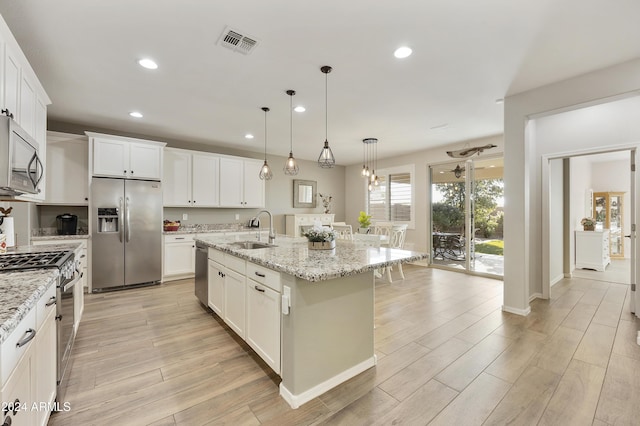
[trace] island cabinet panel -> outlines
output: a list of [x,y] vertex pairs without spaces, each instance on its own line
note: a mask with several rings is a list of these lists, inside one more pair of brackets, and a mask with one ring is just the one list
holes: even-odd
[[220,318],[224,318],[224,291],[225,289],[224,266],[215,260],[209,259],[208,262],[208,305]]
[[228,268],[225,268],[224,275],[224,320],[231,329],[243,339],[245,339],[245,321],[246,317],[245,304],[246,293],[245,276]]
[[273,369],[275,373],[280,374],[280,351],[281,339],[280,300],[281,298],[280,293],[254,280],[247,278],[247,310],[246,341],[265,362]]
[[280,390],[281,395],[294,409],[341,383],[375,365],[374,344],[374,280],[373,271],[319,282],[311,282],[295,277],[283,274],[283,292],[291,290],[289,315],[282,315],[282,366]]

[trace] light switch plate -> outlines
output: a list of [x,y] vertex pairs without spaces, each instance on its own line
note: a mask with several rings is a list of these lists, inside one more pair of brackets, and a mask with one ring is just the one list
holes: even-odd
[[188,214],[186,213],[185,212],[182,216],[182,220],[188,220]]
[[239,220],[240,218],[239,214],[235,214],[235,220]]

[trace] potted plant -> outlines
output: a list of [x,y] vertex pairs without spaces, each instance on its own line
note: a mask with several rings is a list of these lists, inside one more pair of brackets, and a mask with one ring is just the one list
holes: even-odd
[[309,249],[331,249],[335,248],[336,244],[336,232],[328,227],[315,227],[311,229],[302,234],[308,239],[308,245]]
[[370,233],[369,232],[369,228],[371,224],[371,216],[366,213],[367,212],[362,211],[361,210],[358,219],[358,221],[360,225],[359,229],[359,233],[364,234]]
[[594,218],[588,217],[586,217],[581,219],[581,225],[583,226],[583,230],[586,231],[594,231],[595,229],[595,224],[596,222]]

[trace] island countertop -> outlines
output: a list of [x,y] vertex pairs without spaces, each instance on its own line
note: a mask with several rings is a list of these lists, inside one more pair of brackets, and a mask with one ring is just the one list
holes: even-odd
[[255,249],[243,249],[233,246],[231,243],[247,239],[240,236],[215,236],[196,238],[196,241],[207,246],[277,271],[282,272],[312,282],[324,281],[370,271],[389,266],[416,261],[428,258],[428,254],[406,250],[370,247],[360,243],[343,240],[337,240],[336,248],[331,250],[317,250],[309,249],[306,238],[295,238],[277,235],[274,247]]

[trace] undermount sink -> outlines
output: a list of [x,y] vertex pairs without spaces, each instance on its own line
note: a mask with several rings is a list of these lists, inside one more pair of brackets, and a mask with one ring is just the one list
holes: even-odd
[[242,249],[258,249],[265,248],[276,247],[275,245],[258,241],[240,241],[238,242],[230,243],[231,246]]

